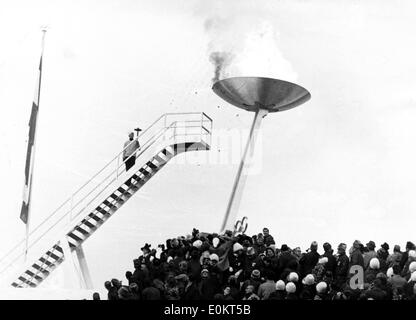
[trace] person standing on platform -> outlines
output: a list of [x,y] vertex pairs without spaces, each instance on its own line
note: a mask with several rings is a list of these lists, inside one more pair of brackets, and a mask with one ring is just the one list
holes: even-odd
[[[128,136],[130,138],[124,144],[123,158],[123,162],[125,162],[126,167],[126,171],[127,171],[132,167],[134,166],[136,158],[136,151],[140,149],[140,145],[138,139],[139,131],[141,131],[142,130],[138,128],[134,130],[138,131],[137,132],[137,136],[135,140],[134,137],[134,133],[130,132]],[[127,186],[131,184],[131,180],[130,179],[126,182]]]

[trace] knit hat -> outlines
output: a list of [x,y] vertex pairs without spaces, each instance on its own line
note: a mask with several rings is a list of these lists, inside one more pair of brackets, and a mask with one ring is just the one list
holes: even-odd
[[393,276],[394,272],[393,273],[393,268],[391,267],[389,268],[388,269],[386,273],[387,277],[390,278]]
[[378,259],[376,258],[372,258],[370,261],[369,267],[371,268],[369,269],[374,269],[376,270],[380,268],[380,263]]
[[296,291],[296,286],[293,282],[289,282],[287,283],[285,288],[287,293],[295,293]]
[[202,244],[203,244],[201,240],[198,240],[194,241],[192,245],[197,248],[199,248],[197,249],[201,248]]
[[236,252],[240,250],[243,250],[243,246],[239,243],[238,242],[234,244],[233,247],[233,252]]
[[201,270],[201,274],[204,273],[209,273],[209,270],[204,268],[204,269]]
[[328,262],[328,258],[327,257],[323,257],[319,259],[318,264],[326,264]]
[[285,282],[282,280],[280,280],[276,282],[276,290],[279,291],[284,291],[286,286],[285,287]]
[[217,247],[220,241],[219,238],[215,237],[216,238],[213,238],[212,242],[215,249]]
[[261,274],[259,270],[255,269],[251,272],[251,277],[255,279],[261,278],[260,277]]
[[308,274],[302,281],[303,284],[305,285],[309,285],[309,286],[314,284],[315,283],[315,279],[313,275],[312,274]]
[[291,273],[287,276],[287,280],[290,282],[297,282],[299,279],[299,277],[297,273],[295,272],[289,272]]
[[416,261],[414,261],[410,263],[409,268],[410,273],[412,273],[416,271]]
[[323,293],[327,290],[327,286],[326,282],[320,282],[316,285],[316,289],[317,293]]
[[214,261],[212,260],[214,260],[218,262],[219,262],[219,258],[217,254],[214,253],[210,255],[210,260]]
[[410,250],[408,254],[409,257],[412,258],[416,258],[416,251],[414,250]]
[[317,249],[318,247],[318,243],[315,241],[313,241],[310,246],[311,249]]

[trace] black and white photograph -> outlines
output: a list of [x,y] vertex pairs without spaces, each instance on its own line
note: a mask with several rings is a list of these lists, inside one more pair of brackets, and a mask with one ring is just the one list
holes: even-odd
[[252,320],[261,304],[277,308],[288,301],[336,304],[346,300],[350,304],[371,300],[393,301],[404,304],[416,300],[416,2],[404,0],[90,0],[58,1],[0,0],[0,195],[0,300],[128,300],[143,306],[159,300],[153,318],[176,319],[239,316]]

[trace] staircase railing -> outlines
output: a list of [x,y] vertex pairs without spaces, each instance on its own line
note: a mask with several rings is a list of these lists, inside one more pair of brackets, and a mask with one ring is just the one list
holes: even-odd
[[[31,256],[40,253],[32,248],[41,242],[43,250],[48,242],[52,245],[58,240],[57,236],[62,236],[63,230],[74,224],[80,214],[100,203],[101,195],[128,177],[125,168],[126,159],[122,160],[124,151],[131,145],[132,141],[78,189],[29,233],[28,259],[32,260]],[[185,113],[165,113],[157,119],[148,127],[139,134],[140,149],[137,151],[135,167],[142,165],[159,147],[173,141],[177,143],[191,140],[195,142],[203,141],[211,145],[212,119],[204,113],[189,112]],[[25,239],[22,239],[0,259],[0,275],[17,264],[21,265],[25,250]],[[134,167],[128,173],[133,174]]]

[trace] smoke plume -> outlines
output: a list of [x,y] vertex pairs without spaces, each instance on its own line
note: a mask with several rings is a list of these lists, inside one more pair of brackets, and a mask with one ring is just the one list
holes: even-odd
[[209,62],[214,66],[212,81],[215,82],[226,77],[243,76],[255,76],[276,78],[289,81],[297,81],[297,75],[293,69],[291,64],[284,56],[278,44],[279,33],[271,17],[265,12],[260,10],[255,2],[238,2],[237,6],[233,5],[234,1],[217,1],[213,0],[208,3],[201,4],[197,9],[196,13],[203,17],[205,32],[208,38],[207,53]]

